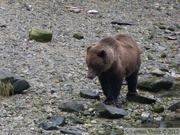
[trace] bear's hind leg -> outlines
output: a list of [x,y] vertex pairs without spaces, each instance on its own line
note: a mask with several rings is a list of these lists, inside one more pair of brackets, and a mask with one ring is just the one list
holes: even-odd
[[142,103],[149,104],[155,103],[156,101],[156,100],[148,98],[138,95],[138,94],[136,90],[137,84],[138,74],[138,70],[131,75],[132,76],[126,77],[126,79],[128,87],[127,100],[130,101]]
[[136,87],[137,87],[138,72],[138,71],[139,70],[136,71],[128,77],[126,77],[126,81],[128,86],[128,91],[127,96],[130,96],[137,95]]

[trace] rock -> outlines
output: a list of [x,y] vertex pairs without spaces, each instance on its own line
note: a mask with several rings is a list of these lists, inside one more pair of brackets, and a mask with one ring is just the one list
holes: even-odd
[[41,128],[47,130],[57,130],[57,126],[54,124],[49,122],[48,124],[48,122],[44,123],[45,122],[41,123],[38,125],[38,128]]
[[176,76],[178,77],[175,77],[173,88],[173,90],[177,91],[177,93],[178,91],[180,95],[179,89],[180,91],[180,76]]
[[113,131],[112,132],[111,130],[110,135],[118,135]]
[[148,112],[142,112],[141,117],[142,122],[143,121],[148,119],[150,117],[150,113]]
[[124,22],[120,20],[113,20],[112,22],[111,20],[111,24],[124,25],[135,25],[135,23],[128,22]]
[[70,119],[74,121],[76,123],[80,124],[84,124],[84,122],[79,118],[75,115],[71,116],[70,115]]
[[63,111],[72,112],[78,112],[83,110],[84,108],[85,107],[81,104],[77,104],[76,102],[65,102],[67,103],[62,103],[59,107],[59,109],[62,109]]
[[161,113],[164,112],[164,107],[158,104],[154,104],[153,106],[152,104],[152,111],[157,113]]
[[63,116],[58,115],[56,116],[51,116],[46,118],[53,123],[58,126],[64,126],[65,122],[65,117]]
[[99,114],[101,114],[99,115],[105,118],[107,118],[114,119],[121,118],[126,115],[127,115],[127,114],[124,109],[122,109],[108,105],[106,105],[102,103],[98,106],[98,108],[97,109]]
[[76,33],[72,36],[75,38],[79,40],[84,39],[84,36],[79,33]]
[[167,126],[167,128],[179,128],[180,126],[180,113],[175,113],[174,116],[170,116],[165,119],[164,122]]
[[100,98],[99,93],[94,92],[90,90],[81,90],[80,92],[80,96],[84,98],[95,99],[100,100]]
[[166,53],[162,53],[160,56],[162,57],[160,58],[166,58],[167,56],[167,54]]
[[152,128],[157,128],[159,126],[159,122],[154,121],[147,119],[148,120],[141,121],[141,128],[147,127]]
[[83,133],[72,130],[60,130],[61,133],[67,134],[78,135],[83,135],[81,134]]
[[141,96],[137,94],[131,94],[133,95],[128,94],[127,95],[126,99],[131,102],[136,102],[144,104],[151,104],[156,102],[156,100],[149,98]]
[[180,109],[180,101],[172,105],[168,108],[168,110],[175,111],[178,109]]
[[19,77],[18,77],[15,75],[14,74],[2,71],[0,71],[0,77],[1,83],[8,84],[9,82],[11,86],[10,89],[12,90],[7,90],[10,92],[6,94],[8,95],[6,96],[10,95],[22,93],[23,91],[29,88],[30,88],[30,84],[25,80]]
[[97,14],[100,13],[96,10],[88,10],[87,13],[92,14]]
[[158,69],[156,69],[151,72],[152,75],[161,76],[165,75],[165,73]]
[[29,33],[29,37],[31,41],[33,39],[40,42],[50,42],[52,38],[52,32],[50,30],[46,29],[36,28],[35,27],[31,29]]
[[152,92],[157,92],[161,90],[168,90],[172,87],[174,82],[173,78],[169,78],[171,77],[167,78],[158,77],[150,76],[146,76],[148,77],[144,77],[140,79],[139,79],[137,88],[139,89],[146,90]]
[[58,116],[51,116],[46,118],[51,122],[44,122],[39,124],[38,127],[41,128],[42,128],[46,130],[56,130],[57,128],[57,126],[64,126],[65,122],[65,117],[57,115]]

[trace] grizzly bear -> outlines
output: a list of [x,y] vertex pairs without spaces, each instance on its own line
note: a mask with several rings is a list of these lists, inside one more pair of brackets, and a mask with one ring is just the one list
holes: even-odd
[[[88,69],[88,78],[93,79],[94,79],[97,75],[100,82],[103,92],[107,99],[103,102],[110,104],[116,102],[119,96],[124,77],[126,81],[128,86],[128,88],[127,99],[130,100],[140,102],[142,102],[138,100],[144,100],[144,98],[139,99],[140,95],[139,97],[136,90],[138,75],[138,74],[140,67],[141,62],[140,57],[140,51],[136,42],[129,36],[125,34],[119,34],[112,37],[107,37],[102,39],[98,44],[90,46],[87,49],[86,62]],[[150,103],[155,101],[149,100],[151,101],[146,102]],[[147,101],[142,101],[145,102]]]

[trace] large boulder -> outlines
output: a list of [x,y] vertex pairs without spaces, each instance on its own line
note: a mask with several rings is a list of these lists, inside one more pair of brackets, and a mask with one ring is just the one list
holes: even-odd
[[154,76],[148,75],[150,76],[146,76],[140,79],[139,79],[137,87],[139,89],[146,90],[152,92],[157,92],[161,90],[170,90],[170,87],[171,89],[174,83],[174,79],[171,77],[160,77]]
[[1,88],[0,92],[1,94],[3,90],[2,85],[4,84],[10,86],[9,88],[11,89],[7,90],[5,91],[10,91],[7,94],[7,96],[10,95],[22,93],[23,91],[29,88],[30,88],[30,84],[24,79],[17,76],[11,73],[0,70],[0,79],[1,83],[0,88]]

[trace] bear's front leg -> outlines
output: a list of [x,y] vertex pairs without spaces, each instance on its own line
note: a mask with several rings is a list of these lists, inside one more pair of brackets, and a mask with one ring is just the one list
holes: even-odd
[[106,97],[106,98],[104,102],[106,104],[112,104],[116,103],[119,96],[122,82],[122,81],[123,80],[118,77],[113,76],[109,77],[100,76],[99,79],[103,92]]

